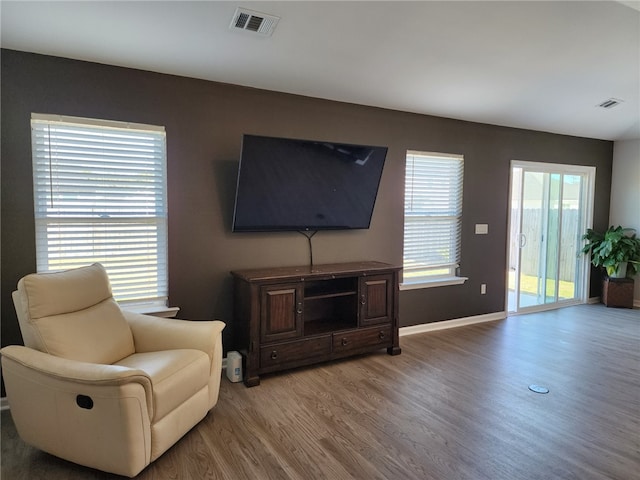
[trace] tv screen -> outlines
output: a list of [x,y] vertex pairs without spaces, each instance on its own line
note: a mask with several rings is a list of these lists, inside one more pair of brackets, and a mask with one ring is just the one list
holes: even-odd
[[249,135],[244,135],[238,174],[233,224],[232,231],[308,231],[338,229],[365,229],[369,228],[387,151],[387,147],[358,145]]

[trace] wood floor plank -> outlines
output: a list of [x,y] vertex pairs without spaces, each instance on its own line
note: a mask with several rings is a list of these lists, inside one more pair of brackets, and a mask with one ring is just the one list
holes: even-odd
[[[506,480],[569,479],[592,480],[629,480],[640,478],[640,311],[585,305],[541,313],[511,317],[505,320],[401,337],[402,355],[394,356],[378,353],[262,377],[260,386],[248,389],[223,377],[218,405],[205,419],[138,477],[143,480],[196,479],[307,480],[311,479]],[[33,449],[18,438],[9,412],[1,412],[1,478],[8,480],[114,479],[118,477],[77,466]],[[528,387],[531,383],[549,387],[549,394],[533,393]]]

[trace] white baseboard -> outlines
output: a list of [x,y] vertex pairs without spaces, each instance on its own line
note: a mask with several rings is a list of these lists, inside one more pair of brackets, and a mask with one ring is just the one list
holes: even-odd
[[403,327],[399,328],[399,335],[402,336],[427,332],[458,327],[468,325],[493,321],[502,320],[506,318],[506,312],[502,311],[487,314],[442,321]]

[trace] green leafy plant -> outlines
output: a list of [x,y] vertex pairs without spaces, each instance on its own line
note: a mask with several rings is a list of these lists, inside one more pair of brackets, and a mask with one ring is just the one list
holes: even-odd
[[595,267],[605,267],[608,276],[614,276],[618,271],[620,265],[627,263],[627,276],[634,276],[640,267],[640,238],[636,237],[635,230],[630,228],[615,227],[611,226],[603,233],[597,232],[592,229],[588,229],[586,234],[583,235],[582,239],[588,241],[581,251],[585,254],[591,253],[591,262]]

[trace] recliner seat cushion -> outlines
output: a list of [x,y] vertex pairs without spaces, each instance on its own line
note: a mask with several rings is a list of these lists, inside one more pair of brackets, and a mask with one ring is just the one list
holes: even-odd
[[142,370],[149,375],[153,387],[154,417],[150,420],[155,423],[199,391],[208,386],[210,374],[210,360],[207,354],[199,350],[187,349],[178,349],[155,352],[136,353],[117,362],[114,364]]

